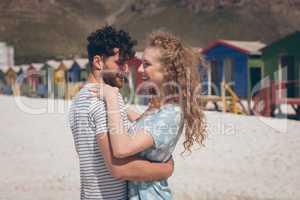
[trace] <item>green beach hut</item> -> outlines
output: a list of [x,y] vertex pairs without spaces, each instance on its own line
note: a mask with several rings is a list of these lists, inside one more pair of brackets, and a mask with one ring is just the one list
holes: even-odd
[[0,94],[2,94],[5,84],[5,74],[4,70],[0,68]]
[[291,98],[300,96],[300,89],[299,85],[300,79],[300,30],[278,40],[274,42],[262,49],[262,58],[264,62],[264,73],[265,77],[267,77],[271,80],[281,82],[286,82],[287,92],[287,97],[291,97]]

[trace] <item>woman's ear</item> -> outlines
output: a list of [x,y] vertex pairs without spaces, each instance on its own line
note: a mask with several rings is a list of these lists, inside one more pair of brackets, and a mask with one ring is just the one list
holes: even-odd
[[103,70],[104,66],[103,58],[101,56],[95,55],[97,56],[94,56],[93,60],[93,64],[97,70]]

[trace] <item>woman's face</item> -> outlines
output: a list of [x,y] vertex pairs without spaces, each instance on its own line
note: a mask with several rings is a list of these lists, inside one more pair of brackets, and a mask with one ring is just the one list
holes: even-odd
[[160,87],[163,82],[164,77],[163,72],[163,67],[159,61],[160,53],[159,49],[152,47],[147,47],[144,51],[142,63],[137,71],[143,74],[143,80],[146,81],[150,81],[156,84],[156,86]]

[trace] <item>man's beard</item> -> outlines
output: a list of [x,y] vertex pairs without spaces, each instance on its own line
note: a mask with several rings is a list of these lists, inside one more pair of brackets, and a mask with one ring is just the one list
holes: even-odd
[[119,72],[104,72],[102,76],[105,83],[113,87],[118,87],[119,89],[123,87],[124,85],[125,79],[125,75],[123,73]]

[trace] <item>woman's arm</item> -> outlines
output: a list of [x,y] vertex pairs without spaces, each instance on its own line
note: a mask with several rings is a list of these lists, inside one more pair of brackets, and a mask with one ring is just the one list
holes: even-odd
[[113,155],[118,158],[122,158],[130,156],[142,151],[153,146],[154,142],[152,136],[144,130],[140,129],[132,136],[129,135],[127,130],[124,126],[120,111],[119,100],[118,102],[119,93],[110,89],[105,95],[105,98],[107,107],[108,125],[110,132],[110,138],[112,146]]
[[99,147],[102,153],[107,166],[113,176],[118,179],[136,181],[158,181],[166,179],[172,175],[174,168],[174,162],[172,158],[166,163],[152,163],[149,161],[141,159],[135,156],[128,157],[123,159],[115,158],[112,153],[111,144],[109,139],[110,135],[106,133],[102,133],[97,135],[97,139]]

